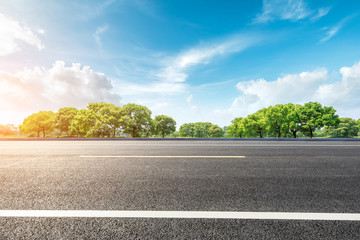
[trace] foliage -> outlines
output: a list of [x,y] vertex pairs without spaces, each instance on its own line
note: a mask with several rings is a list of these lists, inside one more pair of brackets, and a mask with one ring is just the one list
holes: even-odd
[[354,119],[348,118],[340,118],[340,125],[339,123],[338,127],[330,126],[325,126],[322,132],[325,136],[329,136],[335,138],[345,138],[357,136],[359,131],[359,127],[357,123]]
[[66,133],[68,135],[66,136],[71,136],[70,131],[70,127],[72,122],[77,114],[79,110],[75,108],[71,107],[63,107],[65,108],[60,108],[56,114],[55,115],[55,128],[59,130],[60,134],[62,133]]
[[300,122],[301,127],[303,132],[311,138],[313,137],[313,133],[316,129],[321,128],[325,126],[332,126],[336,127],[340,121],[338,115],[335,115],[335,110],[331,107],[322,107],[321,103],[313,102],[308,102],[310,103],[305,103],[303,107],[298,111]]
[[268,137],[292,137],[296,138],[298,135],[302,136],[306,135],[307,136],[313,137],[316,130],[317,135],[321,135],[319,131],[325,126],[336,128],[340,121],[338,115],[335,115],[336,111],[331,107],[322,106],[320,103],[314,102],[310,102],[303,105],[289,103],[284,105],[280,104],[259,110],[255,113],[251,114],[244,118],[235,118],[227,129],[227,135],[234,137],[261,137],[259,138]]
[[218,126],[213,124],[209,122],[197,122],[195,123],[186,123],[180,126],[179,131],[179,136],[182,137],[191,137],[201,138],[218,137],[222,137],[224,133],[223,129]]
[[17,135],[19,132],[18,128],[13,124],[7,124],[5,125],[0,125],[0,135],[7,136],[13,135]]
[[223,137],[224,133],[223,129],[219,126],[217,125],[212,125],[209,129],[209,136],[213,138],[218,138]]
[[125,105],[121,108],[119,121],[123,132],[131,135],[131,137],[139,137],[143,134],[147,135],[151,133],[152,127],[151,112],[147,107],[135,104],[130,103],[130,104]]
[[50,111],[41,111],[37,113],[35,113],[24,119],[23,124],[19,126],[21,132],[27,134],[29,134],[36,133],[37,137],[40,137],[40,133],[44,134],[41,136],[46,137],[46,132],[50,132],[54,130],[55,126],[55,116],[54,112]]
[[244,130],[243,118],[241,117],[237,117],[239,118],[236,118],[231,121],[231,125],[227,127],[227,128],[226,132],[228,136],[233,137],[237,137],[241,138],[243,136],[245,128]]
[[244,123],[243,121],[245,131],[244,132],[247,137],[253,137],[257,135],[261,138],[263,138],[265,133],[266,133],[267,124],[266,117],[266,113],[267,109],[264,108],[253,114],[248,115],[244,120]]
[[78,137],[82,137],[87,136],[90,131],[91,127],[92,126],[93,126],[95,122],[95,118],[94,113],[90,110],[86,109],[82,109],[78,111],[78,112],[71,123],[71,124],[69,128],[69,135],[75,135]]
[[181,125],[179,129],[179,136],[182,137],[194,137],[194,123],[186,123],[182,125]]
[[[126,134],[132,137],[149,137],[152,135],[160,135],[164,137],[168,135],[175,137],[195,137],[200,138],[219,137],[223,137],[225,132],[228,137],[279,137],[298,137],[308,136],[311,138],[315,136],[348,137],[356,136],[360,128],[360,118],[356,123],[354,119],[344,118],[340,120],[334,108],[323,106],[316,102],[310,102],[303,105],[289,103],[287,104],[279,104],[262,109],[244,118],[240,117],[233,119],[230,126],[222,128],[209,122],[186,123],[180,126],[179,131],[175,132],[176,128],[176,124],[175,120],[168,116],[160,115],[151,120],[151,112],[147,107],[135,104],[127,104],[121,107],[112,104],[101,102],[103,103],[91,103],[84,109],[79,110],[71,107],[60,108],[56,114],[50,111],[41,111],[28,116],[20,127],[20,132],[39,137],[40,135],[45,136],[56,129],[60,135],[65,133],[67,136],[88,137],[114,137],[122,134]],[[5,131],[8,135],[11,127],[7,126],[5,127],[0,125],[0,134]]]
[[288,118],[289,112],[293,110],[291,105],[287,105],[277,104],[277,105],[267,108],[265,115],[266,122],[267,126],[267,131],[271,134],[276,135],[279,139],[280,137],[288,134],[290,127],[289,129],[291,119]]
[[106,103],[90,103],[87,108],[91,112],[92,120],[93,124],[89,131],[87,135],[94,137],[106,137],[104,136],[110,137],[111,135],[115,136],[120,127],[120,123],[119,119],[121,118],[121,108],[112,104]]
[[154,122],[154,126],[155,134],[159,135],[159,134],[164,138],[166,134],[167,135],[172,133],[175,132],[176,128],[176,121],[172,118],[168,116],[162,115],[157,115],[159,116],[155,116]]
[[291,135],[294,137],[292,138],[297,138],[297,133],[302,130],[301,129],[300,118],[299,113],[302,108],[303,107],[299,104],[295,105],[291,103],[289,103],[284,106],[287,108],[288,115],[286,117],[286,121],[288,125],[288,128],[289,132],[285,135]]

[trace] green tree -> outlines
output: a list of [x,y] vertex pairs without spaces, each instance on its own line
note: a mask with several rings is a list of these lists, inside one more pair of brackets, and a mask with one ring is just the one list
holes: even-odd
[[70,127],[72,122],[77,114],[79,110],[75,108],[71,107],[63,107],[65,108],[60,108],[58,111],[55,115],[55,123],[56,129],[58,129],[60,133],[65,133],[68,135],[66,136],[71,136],[70,131]]
[[209,130],[212,125],[210,122],[197,122],[195,123],[194,124],[194,137],[201,138],[208,138],[209,136]]
[[237,137],[241,138],[243,136],[244,132],[243,118],[242,117],[238,117],[238,118],[233,119],[230,126],[228,126],[226,131],[227,135],[233,137]]
[[129,103],[131,104],[124,105],[121,109],[119,122],[122,129],[124,133],[130,134],[133,137],[139,137],[143,134],[147,134],[151,131],[152,125],[151,112],[147,107],[135,104]]
[[166,134],[167,135],[172,133],[175,132],[176,128],[176,121],[172,118],[168,116],[162,115],[155,116],[154,123],[155,134],[159,134],[164,138]]
[[335,110],[331,107],[322,107],[321,103],[313,102],[308,102],[310,103],[305,103],[303,107],[299,110],[299,117],[301,126],[304,133],[309,135],[311,139],[313,136],[313,134],[316,129],[321,128],[325,126],[332,126],[336,127],[339,123],[340,121],[338,115],[335,115]]
[[71,135],[75,135],[78,137],[83,137],[88,135],[92,126],[94,126],[96,119],[95,113],[92,111],[88,109],[83,109],[79,110],[71,123],[69,130],[69,134]]
[[101,102],[103,103],[92,103],[87,106],[88,110],[92,112],[94,117],[93,121],[93,125],[89,131],[89,135],[96,137],[104,137],[106,136],[110,137],[111,135],[116,136],[116,132],[119,130],[120,126],[121,111],[121,107],[116,106],[112,104]]
[[253,114],[248,115],[245,119],[244,117],[244,122],[243,122],[245,130],[245,135],[248,137],[252,137],[256,135],[259,135],[260,138],[264,138],[263,137],[266,132],[266,130],[267,124],[265,115],[266,113],[266,109],[264,108]]
[[194,123],[184,123],[186,124],[182,124],[179,129],[179,136],[182,137],[192,137],[190,138],[194,137]]
[[289,103],[284,106],[287,108],[288,115],[287,113],[286,119],[287,117],[286,121],[288,124],[288,128],[290,133],[292,134],[293,138],[297,138],[297,131],[298,133],[301,129],[301,123],[299,113],[301,111],[302,107],[300,104],[295,105],[291,103]]
[[357,123],[354,119],[348,118],[340,118],[340,123],[338,126],[338,127],[329,126],[325,126],[322,132],[325,136],[329,136],[335,138],[345,138],[357,136],[359,131],[359,127]]
[[266,123],[268,127],[267,129],[271,135],[272,134],[273,134],[279,138],[281,138],[282,135],[286,135],[289,131],[289,120],[288,118],[289,110],[288,106],[280,104],[276,104],[278,105],[268,107],[266,111],[265,118],[266,116]]
[[33,114],[24,119],[23,124],[19,126],[21,132],[27,134],[31,134],[36,133],[38,138],[39,136],[40,138],[40,133],[42,133],[43,137],[46,137],[46,133],[52,132],[54,130],[55,126],[55,116],[54,112],[50,111],[41,111]]
[[209,129],[209,136],[213,138],[218,138],[222,137],[224,133],[223,129],[219,126],[217,125],[212,125]]

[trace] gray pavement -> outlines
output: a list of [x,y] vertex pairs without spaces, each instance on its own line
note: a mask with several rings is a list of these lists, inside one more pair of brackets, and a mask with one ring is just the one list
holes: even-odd
[[[242,211],[360,213],[360,142],[350,141],[213,141],[0,141],[0,209],[17,210],[27,209],[40,210],[156,210],[179,211]],[[215,219],[134,219],[80,218],[0,218],[0,235],[8,239],[16,238],[33,239],[45,238],[56,239],[112,239],[116,238],[131,239],[232,239],[236,238],[251,239],[360,239],[360,222],[342,221],[239,220]],[[205,158],[81,158],[82,155],[114,156],[246,156],[242,159]]]

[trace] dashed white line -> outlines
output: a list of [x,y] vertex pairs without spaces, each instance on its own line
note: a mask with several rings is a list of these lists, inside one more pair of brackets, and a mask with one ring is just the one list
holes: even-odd
[[182,219],[185,218],[200,219],[198,218],[207,219],[247,219],[270,220],[315,220],[338,221],[360,221],[360,214],[356,213],[319,213],[297,212],[237,212],[215,211],[110,211],[102,210],[104,211],[82,210],[0,210],[0,217],[40,217],[63,218],[61,217],[70,218],[178,218]]

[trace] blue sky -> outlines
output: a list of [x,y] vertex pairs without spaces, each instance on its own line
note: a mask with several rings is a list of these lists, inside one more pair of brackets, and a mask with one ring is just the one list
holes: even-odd
[[88,103],[105,101],[120,105],[128,103],[135,103],[147,106],[155,115],[164,114],[174,117],[179,126],[185,122],[208,121],[222,126],[229,125],[233,118],[250,114],[264,107],[281,103],[303,103],[315,100],[327,106],[334,106],[341,117],[360,118],[360,1],[332,0],[327,1],[287,0],[240,1],[185,0],[153,1],[142,0],[72,1],[13,0],[0,2],[0,123],[21,123],[25,116],[41,110],[54,110],[69,106],[84,108]]

